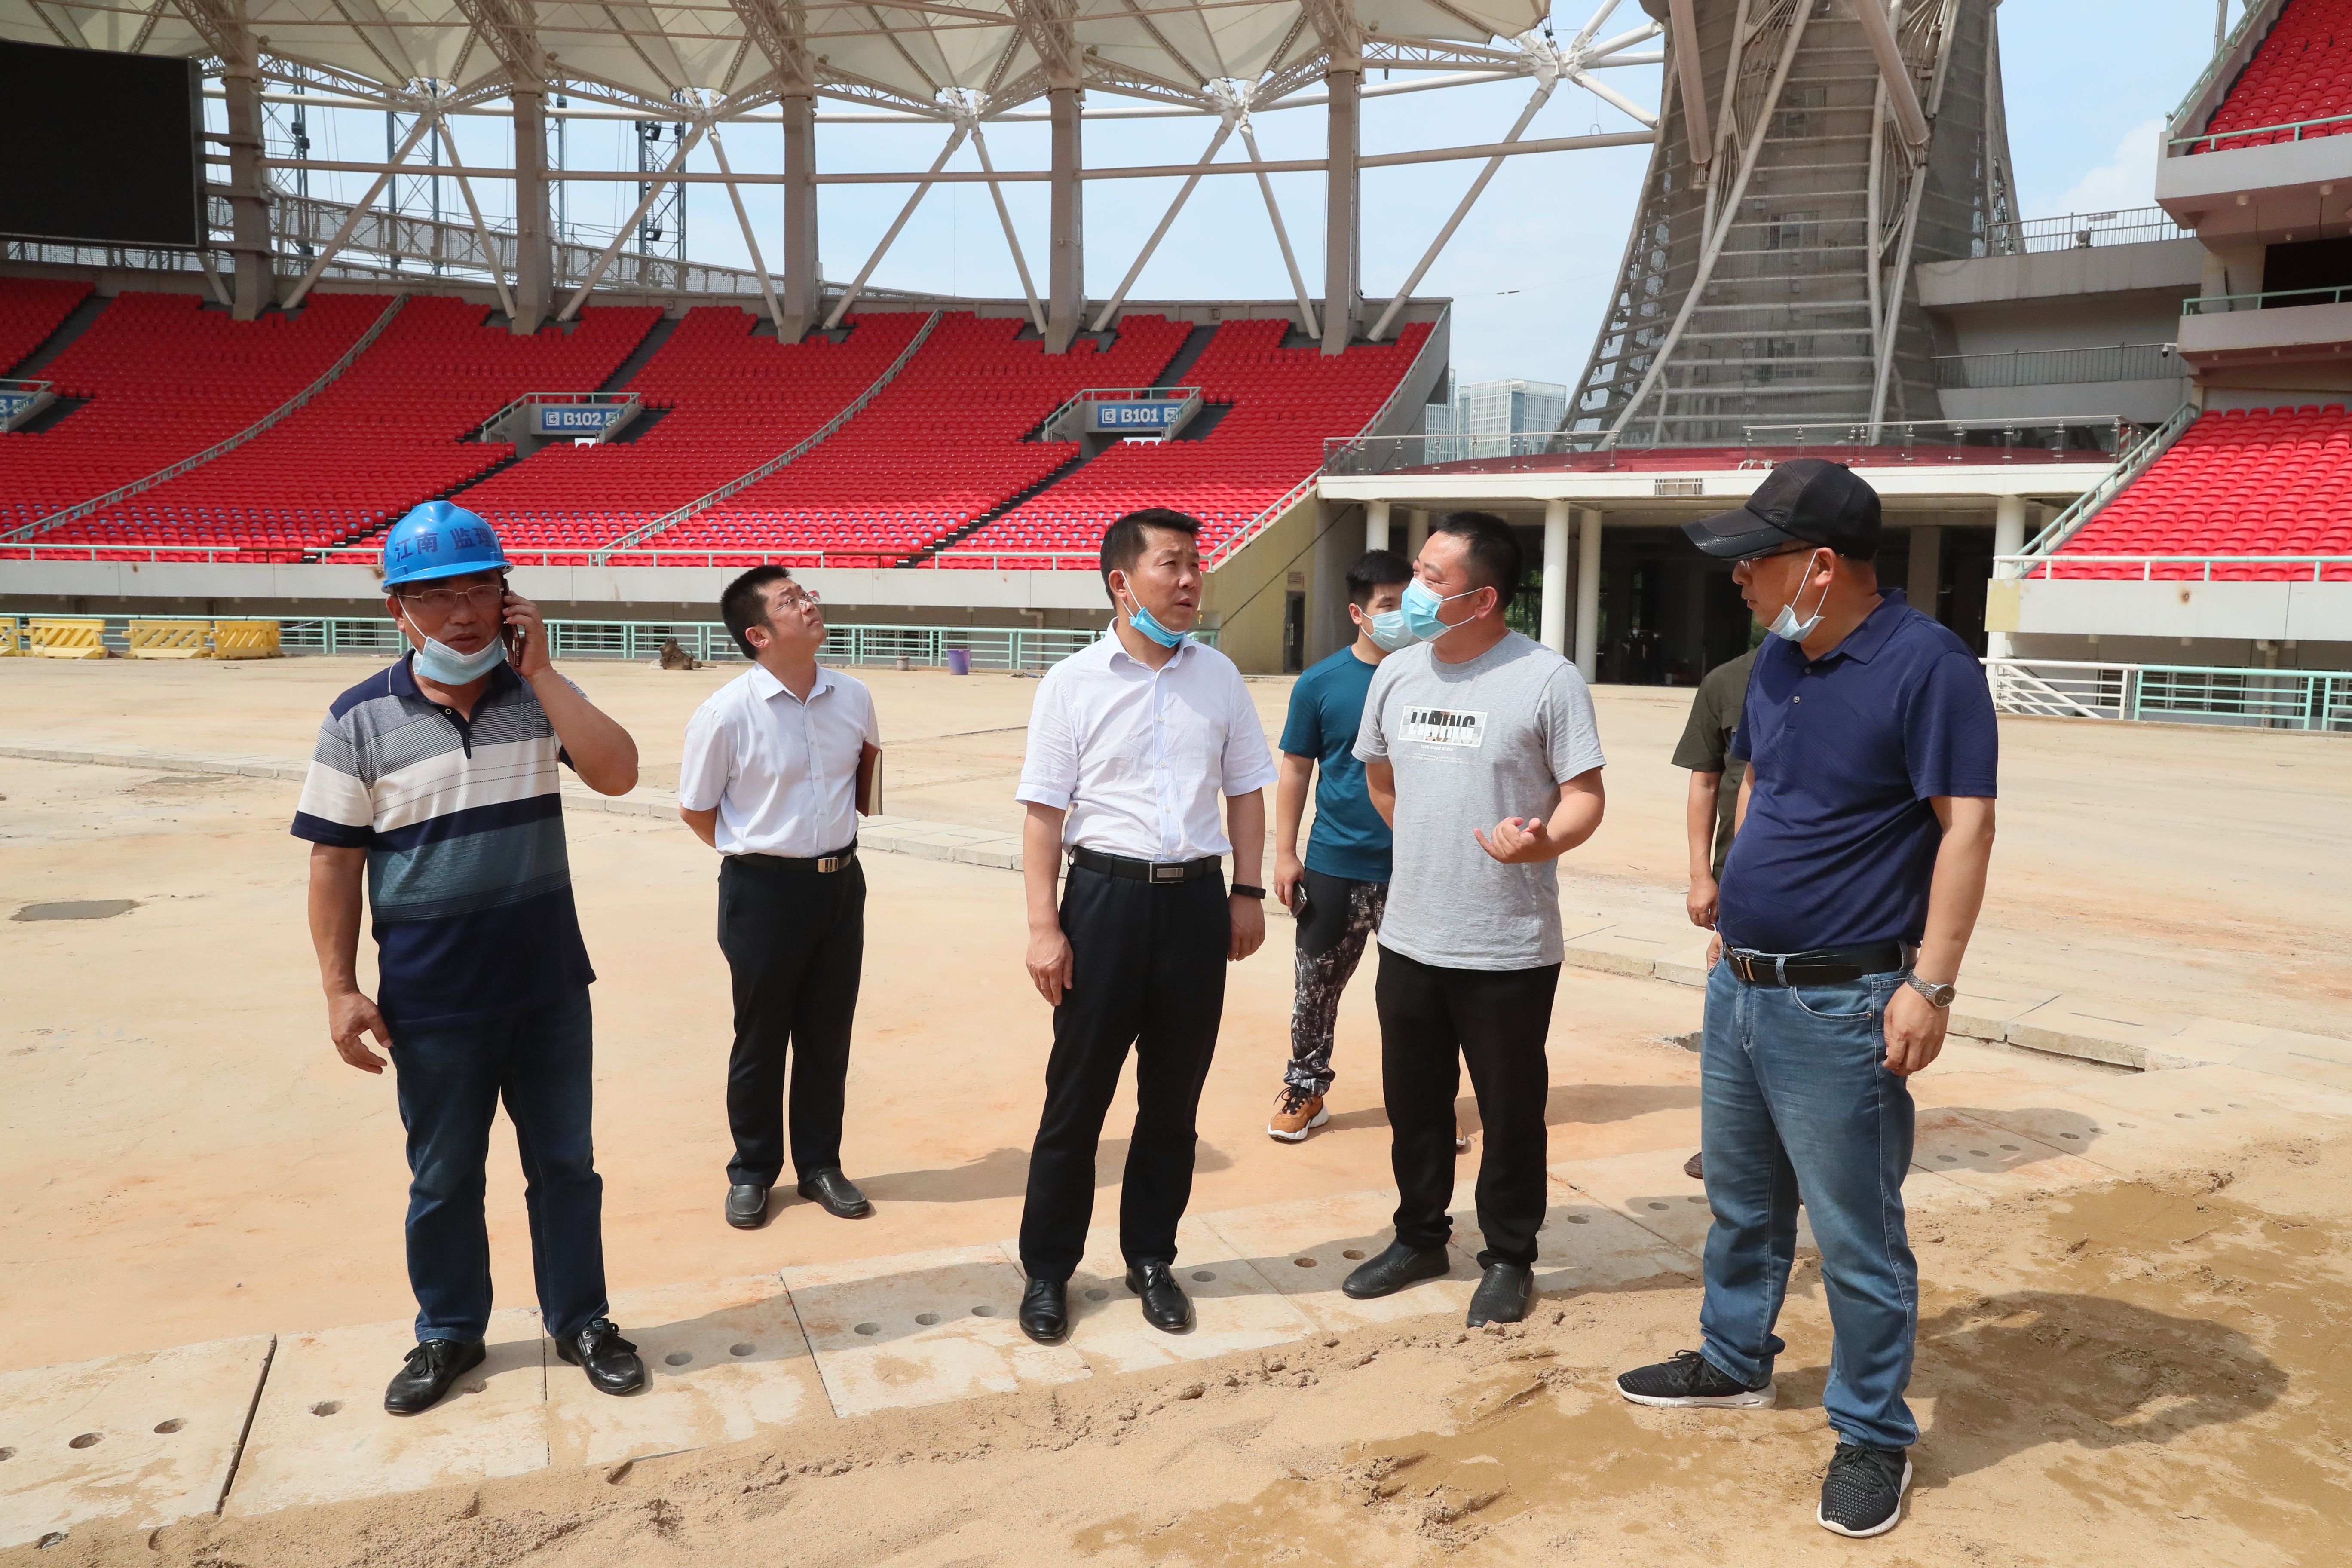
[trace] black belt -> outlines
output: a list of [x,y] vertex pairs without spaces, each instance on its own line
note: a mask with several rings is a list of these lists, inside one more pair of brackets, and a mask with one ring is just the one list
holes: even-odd
[[814,858],[790,858],[754,852],[730,857],[731,861],[747,868],[763,871],[790,870],[830,874],[845,868],[856,860],[857,844],[854,841],[847,847],[825,856]]
[[1160,884],[1181,884],[1220,873],[1223,858],[1213,856],[1190,861],[1156,861],[1110,855],[1083,847],[1073,847],[1070,853],[1073,864],[1099,873]]
[[1781,954],[1727,948],[1722,959],[1738,979],[1751,985],[1828,984],[1852,982],[1864,975],[1909,969],[1914,950],[1900,942],[1889,941],[1876,943]]

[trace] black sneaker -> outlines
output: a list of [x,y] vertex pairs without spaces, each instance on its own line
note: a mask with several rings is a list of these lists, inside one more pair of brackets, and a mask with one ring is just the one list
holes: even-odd
[[1830,1463],[1823,1484],[1817,1521],[1828,1531],[1851,1538],[1874,1537],[1892,1530],[1900,1521],[1902,1498],[1912,1479],[1913,1469],[1906,1449],[1880,1447],[1841,1442]]
[[1778,1392],[1770,1378],[1752,1389],[1720,1371],[1696,1351],[1683,1350],[1667,1362],[1639,1368],[1618,1376],[1617,1386],[1623,1399],[1639,1405],[1660,1407],[1767,1408],[1774,1405]]

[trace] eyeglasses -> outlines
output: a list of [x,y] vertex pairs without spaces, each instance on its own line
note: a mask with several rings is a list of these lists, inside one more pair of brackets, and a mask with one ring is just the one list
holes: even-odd
[[461,597],[468,600],[476,610],[482,612],[495,611],[500,606],[507,591],[504,581],[457,588],[442,587],[400,595],[404,603],[413,606],[420,606],[437,617],[445,617],[453,612]]
[[817,605],[822,601],[819,593],[796,588],[778,595],[776,603],[782,607],[797,609]]

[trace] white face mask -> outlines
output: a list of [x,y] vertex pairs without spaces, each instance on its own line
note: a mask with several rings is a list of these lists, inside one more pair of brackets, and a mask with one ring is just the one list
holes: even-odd
[[[1794,600],[1782,606],[1768,629],[1773,635],[1793,643],[1801,643],[1816,629],[1822,620],[1829,586],[1824,585],[1819,601],[1811,616],[1800,621],[1793,612]],[[1804,574],[1809,577],[1813,572],[1813,561],[1821,552],[1817,550],[1809,556]],[[1799,593],[1801,596],[1802,584],[1801,579]]]

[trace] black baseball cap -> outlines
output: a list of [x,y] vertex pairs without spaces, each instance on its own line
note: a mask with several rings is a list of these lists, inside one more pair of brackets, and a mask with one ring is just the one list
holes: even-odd
[[1808,543],[1832,548],[1840,556],[1864,561],[1874,560],[1882,536],[1881,500],[1874,489],[1845,466],[1822,458],[1807,458],[1785,461],[1772,469],[1742,508],[1684,524],[1685,534],[1704,552],[1718,558],[1739,560],[1772,553],[1792,544]]

